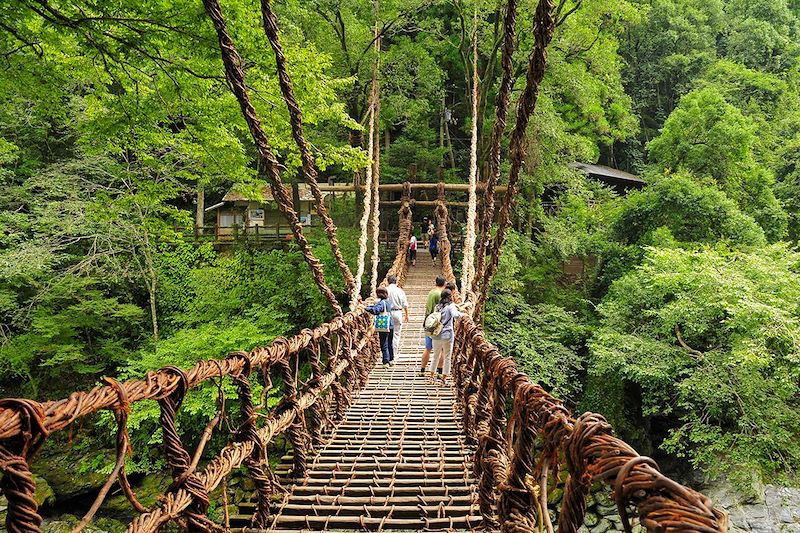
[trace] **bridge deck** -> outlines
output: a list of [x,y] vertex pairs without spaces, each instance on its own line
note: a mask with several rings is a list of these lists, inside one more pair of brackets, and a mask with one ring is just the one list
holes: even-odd
[[450,386],[441,387],[418,375],[423,345],[422,323],[426,296],[438,271],[431,265],[430,258],[421,249],[417,267],[410,269],[405,287],[410,303],[410,322],[404,326],[400,350],[394,367],[375,366],[366,386],[357,397],[327,444],[310,466],[309,477],[304,483],[293,486],[288,500],[275,517],[272,531],[322,530],[470,530],[479,526],[481,522],[471,464],[473,450],[464,443],[453,391]]

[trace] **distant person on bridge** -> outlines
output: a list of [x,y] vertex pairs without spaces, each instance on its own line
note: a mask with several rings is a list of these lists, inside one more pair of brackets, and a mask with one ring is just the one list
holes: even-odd
[[[435,311],[440,314],[441,331],[436,335],[432,335],[433,355],[434,367],[442,385],[446,382],[448,376],[451,368],[451,363],[454,340],[454,327],[455,321],[463,316],[456,306],[452,299],[453,294],[451,290],[446,288],[441,293],[439,302],[435,307]],[[432,377],[435,377],[432,371]]]
[[401,336],[404,323],[408,322],[409,318],[408,310],[409,306],[406,294],[403,289],[397,285],[397,278],[394,274],[387,277],[388,284],[387,289],[391,304],[393,323],[394,327],[393,334],[393,353],[399,353],[400,348]]
[[393,319],[391,310],[392,306],[386,287],[381,286],[376,289],[376,293],[378,300],[372,305],[366,307],[366,311],[380,318],[381,320],[376,319],[376,328],[378,331],[382,355],[383,366],[394,365],[393,333],[394,329]]
[[[428,294],[426,302],[425,317],[427,318],[434,310],[437,304],[439,303],[441,294],[445,287],[446,281],[442,275],[438,275],[435,279],[435,286]],[[425,349],[422,356],[421,366],[419,375],[423,377],[425,376],[431,352],[433,348],[432,339],[429,335],[426,334],[425,339]]]
[[409,242],[408,255],[409,260],[412,266],[416,266],[417,242],[416,235],[412,234]]
[[439,252],[438,245],[439,241],[438,236],[434,233],[429,240],[429,251],[432,259],[432,263],[436,266],[436,260]]
[[430,223],[428,217],[423,217],[423,219],[420,226],[421,234],[423,242],[423,247],[428,247],[429,237],[428,230]]

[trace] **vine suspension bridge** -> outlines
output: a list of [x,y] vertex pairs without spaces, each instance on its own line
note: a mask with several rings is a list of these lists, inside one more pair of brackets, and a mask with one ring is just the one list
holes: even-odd
[[[390,272],[398,276],[414,302],[396,367],[374,366],[380,355],[372,319],[361,306],[317,328],[251,351],[231,353],[226,359],[202,361],[189,370],[168,367],[148,373],[144,379],[121,383],[112,379],[88,392],[77,392],[62,400],[42,403],[24,399],[0,399],[0,466],[4,474],[0,485],[9,502],[6,528],[13,532],[38,532],[40,525],[29,462],[48,436],[100,410],[114,411],[117,423],[117,463],[96,505],[116,482],[140,515],[129,526],[128,532],[153,532],[174,520],[192,530],[413,530],[577,531],[585,521],[586,501],[593,484],[602,481],[612,493],[626,532],[637,522],[649,531],[727,531],[727,517],[706,497],[663,476],[655,463],[618,439],[602,417],[588,412],[576,418],[555,398],[533,382],[486,340],[481,328],[465,316],[456,330],[452,387],[437,387],[418,377],[423,299],[437,270],[430,266],[407,267],[406,251],[411,229],[409,202],[403,202],[397,256]],[[126,425],[130,404],[149,399],[160,403],[165,457],[175,481],[154,508],[143,508],[127,480],[124,466],[129,447]],[[175,419],[185,395],[204,382],[231,379],[238,391],[239,413],[220,413],[206,429],[209,433],[224,415],[236,429],[219,455],[200,468],[199,463],[207,437],[194,451],[186,450],[176,429]],[[252,499],[220,525],[208,519],[209,495],[233,470],[244,465],[256,488]],[[259,379],[267,390],[279,375],[282,400],[269,410],[252,397],[253,381]],[[268,466],[265,446],[283,433],[293,450],[273,472]],[[445,224],[440,218],[443,246],[441,272],[454,281]],[[312,375],[304,382],[298,375],[297,357],[311,361]],[[548,500],[553,491],[564,491],[560,508],[548,509]]]
[[[655,532],[697,531],[706,533],[727,531],[727,517],[707,497],[662,475],[657,464],[614,436],[611,426],[599,415],[587,412],[575,418],[561,402],[535,383],[486,339],[478,321],[506,234],[525,151],[526,131],[544,74],[546,55],[560,9],[552,0],[539,0],[534,14],[533,41],[509,145],[509,168],[505,195],[495,217],[494,198],[500,175],[500,155],[514,75],[516,0],[508,0],[503,21],[502,72],[482,193],[484,205],[481,221],[476,219],[476,131],[473,126],[468,218],[461,296],[475,308],[456,328],[451,385],[438,388],[417,377],[422,295],[436,272],[428,267],[408,267],[407,254],[412,228],[410,184],[403,184],[396,255],[389,271],[407,288],[415,304],[396,367],[374,367],[380,354],[373,321],[359,298],[370,225],[373,243],[371,293],[377,285],[379,206],[378,83],[374,75],[369,106],[368,160],[357,274],[351,273],[341,254],[334,225],[323,203],[312,152],[304,136],[302,118],[279,38],[278,23],[269,0],[261,1],[263,29],[275,54],[277,73],[302,167],[351,299],[351,310],[345,314],[310,246],[281,175],[281,168],[248,93],[244,68],[218,0],[203,0],[204,10],[214,26],[229,88],[238,102],[256,148],[261,177],[270,184],[272,195],[291,227],[294,239],[335,316],[330,322],[248,352],[235,352],[221,360],[204,360],[187,370],[170,365],[125,383],[106,377],[102,386],[52,402],[13,398],[0,399],[0,490],[7,499],[6,529],[12,533],[33,533],[42,530],[31,460],[49,437],[94,414],[110,410],[116,421],[116,460],[107,481],[75,532],[86,526],[115,486],[126,496],[137,516],[129,525],[128,532],[154,532],[172,523],[192,531],[246,530],[271,531],[292,530],[476,530],[576,532],[583,526],[590,491],[603,489],[612,495],[625,533],[642,528]],[[150,509],[139,503],[124,467],[131,448],[127,427],[130,405],[147,400],[159,403],[164,457],[174,481]],[[184,400],[195,389],[216,384],[219,391],[218,413],[205,428],[189,428],[197,444],[189,451],[175,423]],[[209,518],[211,494],[242,466],[255,486],[252,501],[218,523]],[[440,183],[435,209],[444,277],[455,282],[451,263],[445,186]],[[291,453],[276,470],[271,468],[266,447],[281,435],[291,444]],[[202,460],[213,434],[228,441],[215,458]],[[236,387],[236,402],[226,402],[223,391],[226,381]],[[300,360],[310,363],[311,373],[306,380],[300,374]],[[563,494],[557,507],[550,504],[556,491]],[[276,395],[282,399],[272,407],[266,398]]]

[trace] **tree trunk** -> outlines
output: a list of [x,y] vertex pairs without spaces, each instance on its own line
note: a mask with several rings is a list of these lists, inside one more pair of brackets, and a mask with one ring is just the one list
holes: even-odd
[[299,190],[299,184],[297,180],[293,180],[291,184],[292,192],[292,199],[294,210],[302,217],[300,197]]
[[440,116],[440,120],[439,143],[439,147],[443,149],[445,145],[444,136],[444,112],[445,114],[444,97],[442,103],[442,108]]
[[153,271],[151,281],[148,285],[149,301],[151,315],[152,329],[153,329],[154,351],[157,351],[157,347],[159,340],[159,330],[157,314],[156,291],[156,282],[155,274]]
[[454,155],[454,152],[450,135],[449,128],[449,122],[447,119],[447,112],[445,109],[445,122],[444,120],[445,137],[446,141],[452,170],[455,170],[456,166]]
[[198,183],[197,188],[197,193],[195,221],[195,236],[199,236],[203,234],[204,220],[204,211],[205,207],[204,196],[204,189],[202,185]]

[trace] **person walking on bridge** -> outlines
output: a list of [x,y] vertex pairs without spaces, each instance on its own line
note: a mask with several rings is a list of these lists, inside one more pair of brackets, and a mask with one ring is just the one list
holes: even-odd
[[441,293],[439,303],[435,306],[435,310],[441,314],[440,322],[442,327],[440,332],[436,335],[432,335],[433,355],[433,363],[432,368],[436,368],[436,375],[431,372],[433,377],[439,376],[441,385],[445,383],[450,372],[454,339],[454,329],[455,321],[463,316],[452,300],[453,294],[451,290],[446,288]]
[[409,243],[408,252],[408,259],[413,267],[416,265],[417,245],[417,241],[416,236],[412,233]]
[[[376,328],[378,331],[382,355],[383,366],[394,365],[393,335],[394,325],[391,311],[392,306],[386,287],[382,286],[376,289],[377,299],[375,303],[365,308],[368,313],[386,318],[379,329],[376,319]],[[385,329],[382,328],[385,323]]]
[[[445,287],[446,281],[442,275],[438,275],[435,279],[435,286],[428,294],[426,302],[425,316],[426,318],[433,312],[435,307],[439,302],[441,293]],[[426,372],[432,348],[433,350],[432,338],[426,334],[425,339],[425,348],[422,357],[421,366],[419,375],[423,378],[426,374]]]
[[430,236],[429,241],[429,250],[432,260],[433,265],[436,265],[436,260],[438,255],[439,249],[438,243],[439,243],[438,235],[435,233]]
[[393,352],[399,354],[400,352],[400,345],[403,326],[409,319],[409,314],[408,310],[409,306],[406,294],[402,288],[397,285],[397,278],[394,274],[387,276],[388,284],[387,289],[391,305],[394,328],[393,333]]

